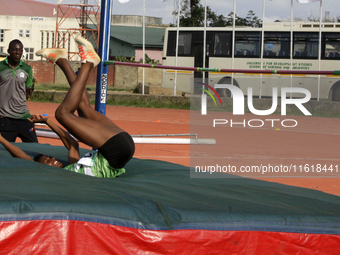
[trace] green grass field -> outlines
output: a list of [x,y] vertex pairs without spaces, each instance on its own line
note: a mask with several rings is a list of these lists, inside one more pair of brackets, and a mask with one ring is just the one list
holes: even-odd
[[[190,110],[190,104],[189,100],[183,101],[183,103],[173,102],[171,100],[162,100],[162,98],[152,97],[144,97],[143,99],[131,97],[129,99],[125,98],[120,99],[116,97],[116,99],[107,99],[107,105],[122,106],[136,107],[153,108],[181,109]],[[47,92],[55,91],[57,92],[68,91],[69,86],[64,84],[46,84],[40,83],[35,85],[35,90],[32,96],[31,101],[38,102],[50,102],[61,103],[62,99],[57,100],[55,93],[44,93]],[[108,87],[108,91],[118,91],[133,92],[133,90],[119,89]],[[95,92],[96,90],[95,85],[87,85],[86,88],[89,92]],[[94,101],[91,101],[91,105],[95,103]]]
[[[57,91],[68,91],[69,89],[69,85],[63,84],[52,84],[40,83],[36,83],[35,86],[35,90],[40,91],[48,91],[52,90]],[[109,86],[108,89],[108,91],[134,91],[131,89],[117,89]],[[86,85],[86,89],[89,91],[94,91],[96,90],[96,86],[94,85]]]

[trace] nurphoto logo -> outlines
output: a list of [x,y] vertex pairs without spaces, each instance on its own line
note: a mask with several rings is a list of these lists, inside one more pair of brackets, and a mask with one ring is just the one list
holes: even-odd
[[[221,105],[221,106],[223,105],[220,97],[216,90],[214,88],[207,84],[199,82],[196,82],[202,84],[203,86],[203,88],[197,87],[203,91],[205,91],[213,100],[215,104],[216,107],[217,105],[216,101],[214,97],[209,91],[210,90],[205,89],[204,87],[206,87],[212,91],[214,92],[214,93],[217,97],[218,98]],[[206,115],[207,111],[207,105],[206,94],[202,94],[202,96],[201,103],[202,101],[201,111],[202,115]]]
[[[207,115],[207,101],[207,94],[210,96],[213,100],[216,107],[217,104],[211,92],[207,91],[209,89],[216,95],[220,102],[222,107],[222,102],[220,97],[215,89],[227,89],[231,92],[231,96],[233,101],[233,115],[245,115],[244,105],[245,97],[242,91],[239,87],[229,84],[215,84],[214,88],[205,83],[201,83],[205,88],[199,88],[206,92],[206,94],[202,94],[201,99],[201,115]],[[313,115],[302,105],[307,102],[311,99],[311,95],[310,91],[304,88],[282,87],[281,90],[281,115],[286,115],[287,105],[294,105],[305,115]],[[272,92],[272,105],[269,109],[265,110],[261,110],[255,109],[253,102],[253,95],[252,88],[248,86],[247,91],[247,103],[249,111],[254,114],[260,116],[264,116],[269,115],[274,113],[277,108],[278,104],[278,88],[273,87]],[[289,119],[281,121],[282,126],[287,127],[295,127],[297,124],[297,120]],[[230,123],[232,128],[232,120],[229,121],[225,119],[214,119],[213,126],[220,125],[224,125]],[[252,123],[256,122],[261,123],[258,125],[253,125],[249,124],[248,127],[262,127],[265,122],[259,119],[253,119],[248,121],[248,123]],[[286,98],[291,93],[298,93],[304,95],[304,97],[294,98]],[[278,119],[269,119],[265,121],[271,122],[273,127],[275,121],[278,121]],[[245,119],[242,123],[238,122],[237,124],[243,124],[244,128],[246,125]],[[284,125],[288,122],[293,122],[293,125]]]

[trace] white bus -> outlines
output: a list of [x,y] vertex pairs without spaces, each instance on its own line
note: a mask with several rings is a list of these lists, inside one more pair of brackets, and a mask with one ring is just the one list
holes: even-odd
[[[263,55],[261,59],[262,28],[235,27],[235,40],[233,36],[233,27],[207,27],[206,32],[206,68],[235,69],[291,70],[318,71],[320,65],[320,70],[329,71],[340,70],[340,23],[323,23],[321,39],[321,57],[319,61],[319,23],[293,23],[293,47],[291,51],[291,22],[277,22],[265,25],[263,44]],[[230,84],[233,77],[232,84],[239,87],[246,96],[248,87],[253,87],[253,95],[262,96],[272,96],[272,87],[301,87],[309,90],[313,98],[327,99],[340,102],[340,76],[330,75],[291,75],[269,74],[271,75],[226,73],[216,72],[205,72],[205,82],[212,86],[216,84]],[[203,51],[204,31],[202,27],[180,27],[179,36],[177,66],[182,67],[203,67]],[[176,47],[177,27],[171,27],[166,29],[164,40],[163,57],[163,65],[176,66]],[[176,90],[187,93],[198,93],[199,90],[193,89],[192,78],[202,78],[203,72],[177,71]],[[162,87],[173,89],[175,84],[175,71],[163,69]],[[228,96],[229,91],[219,90],[220,96]],[[232,51],[234,42],[234,56]]]

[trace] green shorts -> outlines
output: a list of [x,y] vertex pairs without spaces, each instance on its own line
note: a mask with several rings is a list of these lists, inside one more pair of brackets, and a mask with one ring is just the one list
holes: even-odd
[[64,169],[75,172],[96,177],[107,178],[114,178],[126,172],[124,168],[116,169],[110,166],[108,161],[98,152],[94,151],[91,151],[86,153],[83,158],[82,158],[76,163],[64,167]]

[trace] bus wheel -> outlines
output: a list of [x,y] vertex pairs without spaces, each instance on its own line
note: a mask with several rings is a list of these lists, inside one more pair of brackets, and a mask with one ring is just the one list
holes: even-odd
[[340,101],[340,85],[336,85],[338,86],[334,86],[334,88],[332,88],[332,101]]
[[[229,89],[216,89],[216,90],[220,97],[231,97],[231,93]],[[230,86],[231,82],[231,78],[229,77],[225,77],[221,79],[220,79],[217,84],[229,84]],[[233,81],[233,85],[237,87],[239,87],[239,85],[235,79]]]

